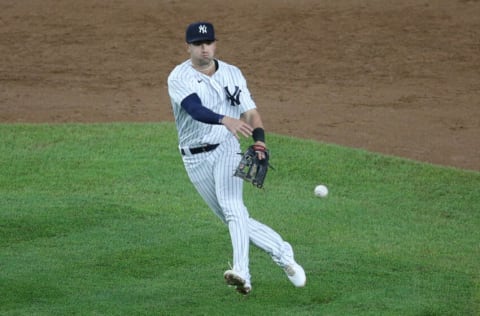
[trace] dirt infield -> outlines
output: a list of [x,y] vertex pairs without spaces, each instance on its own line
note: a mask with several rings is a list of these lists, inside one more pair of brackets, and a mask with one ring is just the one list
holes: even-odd
[[269,131],[349,146],[433,163],[480,171],[480,0],[397,1],[391,0],[253,0],[231,1],[209,0],[200,1],[160,0],[81,0],[0,0],[0,122],[46,122],[173,121],[166,88],[166,77],[173,67],[188,57],[184,43],[184,29],[189,22],[209,19],[217,28],[219,58],[237,65],[243,70]]

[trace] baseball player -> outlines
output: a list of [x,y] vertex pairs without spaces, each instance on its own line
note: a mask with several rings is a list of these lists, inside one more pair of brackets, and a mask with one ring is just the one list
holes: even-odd
[[239,68],[215,58],[216,40],[213,24],[206,22],[197,22],[189,25],[186,30],[186,42],[190,58],[175,67],[168,77],[168,90],[178,131],[179,149],[189,178],[200,195],[217,216],[228,226],[233,249],[233,266],[223,274],[227,285],[235,286],[238,292],[248,295],[252,288],[249,267],[249,246],[250,242],[269,254],[275,262],[285,271],[288,278],[296,287],[302,287],[307,283],[304,269],[295,261],[292,246],[271,228],[250,217],[243,201],[243,180],[232,176],[241,159],[239,137],[252,137],[259,159],[264,159],[266,147],[265,134],[261,117],[247,87],[246,81]]

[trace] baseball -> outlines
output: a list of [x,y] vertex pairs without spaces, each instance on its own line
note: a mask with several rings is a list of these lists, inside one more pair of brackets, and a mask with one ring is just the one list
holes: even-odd
[[326,197],[328,194],[328,188],[324,185],[317,185],[314,190],[314,194],[318,197]]

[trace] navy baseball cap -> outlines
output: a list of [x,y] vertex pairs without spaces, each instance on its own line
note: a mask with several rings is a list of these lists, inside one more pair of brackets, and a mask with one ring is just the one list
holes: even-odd
[[215,35],[214,28],[212,24],[208,22],[196,22],[191,24],[187,27],[186,34],[186,42],[190,44],[190,43],[202,41],[216,41]]

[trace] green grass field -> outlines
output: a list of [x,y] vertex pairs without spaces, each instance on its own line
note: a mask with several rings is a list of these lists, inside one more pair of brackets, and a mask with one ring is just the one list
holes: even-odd
[[[146,124],[118,124],[0,125],[0,315],[430,315],[480,315],[480,173],[437,166],[316,142],[275,135],[268,136],[274,170],[270,172],[264,191],[245,185],[245,200],[252,216],[272,226],[294,245],[298,262],[303,264],[309,281],[304,289],[295,289],[267,255],[255,248],[250,249],[253,292],[244,298],[223,283],[223,273],[232,257],[228,231],[206,206],[190,184],[178,153],[176,132],[172,123]],[[313,190],[318,183],[325,183],[330,188],[330,195],[324,199],[314,197]]]

